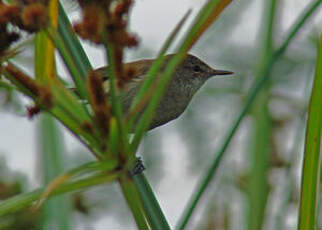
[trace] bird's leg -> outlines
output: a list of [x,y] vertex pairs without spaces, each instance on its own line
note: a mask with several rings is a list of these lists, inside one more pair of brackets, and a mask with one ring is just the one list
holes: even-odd
[[133,168],[130,172],[130,174],[133,178],[133,176],[141,174],[145,169],[145,165],[144,167],[141,157],[138,157],[135,164]]

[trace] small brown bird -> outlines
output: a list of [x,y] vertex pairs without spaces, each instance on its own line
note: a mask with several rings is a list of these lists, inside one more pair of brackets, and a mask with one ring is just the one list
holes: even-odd
[[[194,95],[203,84],[211,77],[217,75],[226,75],[233,74],[233,72],[213,69],[200,59],[194,56],[189,54],[185,59],[178,67],[174,74],[160,103],[155,113],[155,115],[150,125],[149,129],[155,128],[175,119],[183,113]],[[124,64],[125,69],[132,68],[137,70],[134,77],[123,89],[123,110],[127,113],[135,96],[140,88],[141,84],[145,78],[146,74],[154,60],[155,59],[146,59]],[[108,82],[107,67],[102,67],[96,70],[102,74],[105,80],[104,84],[108,94]],[[173,54],[171,54],[166,56],[166,62],[170,59]]]

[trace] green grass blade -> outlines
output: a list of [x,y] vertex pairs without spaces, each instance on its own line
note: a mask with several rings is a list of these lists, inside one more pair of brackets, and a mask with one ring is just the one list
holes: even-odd
[[270,149],[271,143],[271,131],[272,122],[269,114],[268,107],[269,94],[268,87],[264,87],[264,88],[257,97],[253,107],[252,115],[253,119],[252,135],[252,140],[249,149],[251,170],[249,177],[249,186],[247,190],[248,194],[248,212],[246,216],[247,220],[247,230],[255,230],[262,229],[265,218],[267,200],[270,192],[268,179],[271,153]]
[[35,49],[35,57],[37,57],[39,58],[35,58],[35,73],[36,79],[41,80],[43,80],[46,76],[44,69],[46,65],[45,64],[45,59],[46,61],[45,54],[47,52],[43,52],[46,50],[46,41],[47,37],[45,33],[44,32],[40,32],[36,34],[35,39],[35,44],[36,42]]
[[127,137],[128,133],[126,132],[125,127],[123,120],[123,116],[121,96],[120,93],[117,88],[116,81],[115,58],[114,50],[114,46],[113,44],[109,44],[106,39],[106,34],[104,34],[104,41],[106,50],[106,54],[109,65],[108,64],[108,69],[109,83],[110,91],[109,91],[112,108],[113,114],[116,120],[117,128],[118,129],[114,129],[114,130],[119,133],[115,134],[111,134],[115,137],[120,139],[117,141],[121,144],[118,145],[120,146],[119,150],[122,154],[126,155],[126,159],[130,159],[128,158],[131,157],[134,159],[134,155],[130,153],[127,149],[128,149],[128,144]]
[[134,185],[136,186],[136,187],[143,204],[144,208],[146,211],[149,222],[150,223],[153,230],[170,230],[170,227],[162,211],[149,183],[146,178],[143,172],[139,174],[133,176]]
[[147,214],[143,207],[143,205],[137,190],[132,179],[128,173],[124,173],[126,174],[121,175],[119,179],[119,182],[124,196],[128,205],[131,210],[139,230],[147,230],[151,229],[147,218]]
[[[43,183],[46,184],[50,183],[53,179],[63,172],[63,167],[64,157],[63,153],[65,152],[61,138],[62,134],[57,125],[57,122],[53,120],[53,117],[48,114],[42,114],[39,123],[38,133],[39,155],[40,160],[41,164],[41,169],[39,169],[41,172]],[[51,200],[45,204],[44,211],[46,220],[45,222],[47,228],[52,230],[53,226],[58,226],[59,229],[70,229],[71,205],[70,201],[68,197],[62,196]]]
[[288,45],[294,37],[300,28],[304,25],[317,9],[322,4],[322,0],[315,0],[317,1],[312,1],[301,14],[301,15],[294,25],[292,26],[290,31],[280,47],[277,51],[276,54],[279,55],[285,51],[288,46]]
[[322,35],[319,40],[317,61],[315,75],[309,108],[306,132],[305,149],[302,173],[301,193],[300,202],[298,230],[316,230],[318,221],[317,217],[318,215],[319,193],[321,158],[321,139],[322,117],[322,41]]
[[84,177],[84,175],[89,174],[93,174],[94,172],[109,173],[113,170],[118,166],[118,161],[115,159],[111,159],[108,161],[98,161],[86,163],[82,165],[68,171],[62,174],[61,174],[50,181],[50,182],[47,186],[46,190],[42,195],[41,199],[38,201],[37,208],[42,206],[42,205],[53,191],[57,189],[66,182],[81,176]]
[[[115,173],[108,175],[105,173],[102,174],[100,173],[84,179],[82,179],[64,184],[55,190],[48,197],[53,197],[61,194],[65,194],[71,192],[77,191],[88,188],[92,186],[100,185],[109,182],[116,180],[119,176],[119,174]],[[46,188],[42,188],[31,192],[21,194],[5,200],[0,203],[0,217],[19,211],[30,206],[41,197],[44,192]]]
[[87,56],[78,38],[75,34],[68,18],[61,3],[59,3],[59,9],[58,13],[59,13],[58,27],[58,31],[60,34],[62,39],[66,45],[66,48],[69,49],[69,52],[75,63],[75,64],[80,71],[80,77],[84,80],[86,80],[86,78],[88,71],[92,69],[91,65]]
[[296,179],[293,174],[294,172],[294,166],[297,166],[298,159],[300,154],[298,150],[301,149],[302,142],[305,130],[305,126],[306,114],[307,109],[306,108],[302,110],[297,122],[297,126],[294,140],[293,145],[289,152],[289,156],[291,156],[290,163],[287,165],[285,178],[289,179],[284,183],[282,191],[283,196],[278,208],[278,210],[275,214],[275,223],[273,229],[276,230],[283,230],[286,221],[285,217],[289,207],[289,205],[292,201],[292,197],[294,189],[296,186]]
[[80,69],[75,62],[75,61],[70,51],[70,50],[62,37],[57,31],[55,28],[49,26],[46,30],[47,34],[52,40],[55,46],[58,50],[73,80],[78,91],[79,96],[83,99],[88,101],[88,95],[84,78]]
[[[255,230],[262,229],[264,220],[265,220],[266,206],[269,194],[268,174],[269,169],[271,152],[270,150],[272,131],[271,127],[272,123],[268,108],[270,92],[270,82],[266,82],[269,84],[266,84],[258,95],[254,103],[252,111],[253,122],[251,135],[252,140],[249,148],[250,158],[250,168],[248,198],[248,212],[246,216],[247,230]],[[268,0],[263,6],[264,13],[261,21],[263,22],[261,28],[259,31],[259,37],[261,37],[260,50],[258,68],[256,76],[257,79],[263,75],[262,69],[270,63],[267,63],[272,55],[274,22],[277,6],[276,0]]]

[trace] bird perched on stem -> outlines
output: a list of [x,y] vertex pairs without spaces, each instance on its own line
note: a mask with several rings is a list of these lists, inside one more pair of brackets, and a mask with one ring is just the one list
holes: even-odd
[[[152,122],[150,123],[149,130],[162,125],[180,116],[185,110],[194,95],[205,82],[212,77],[218,75],[229,75],[234,73],[230,71],[220,70],[214,69],[195,56],[188,54],[187,56],[177,68],[172,77],[169,83],[162,99],[155,113]],[[139,90],[141,85],[145,78],[147,72],[155,59],[146,59],[124,64],[124,69],[131,69],[135,70],[133,78],[123,87],[122,92],[123,111],[127,114],[132,102]],[[105,82],[104,83],[107,94],[108,92],[108,74],[107,67],[102,67],[96,70],[95,70],[103,76]],[[166,56],[165,66],[170,59],[173,54],[171,54]],[[157,81],[161,73],[156,78],[156,83],[152,86],[157,88]],[[153,87],[151,91],[153,94]],[[160,72],[162,72],[162,68]]]

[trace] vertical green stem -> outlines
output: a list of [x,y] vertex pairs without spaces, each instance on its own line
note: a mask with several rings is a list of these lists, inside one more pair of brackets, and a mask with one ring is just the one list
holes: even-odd
[[[39,149],[39,156],[41,164],[41,174],[43,182],[45,185],[51,182],[55,178],[63,172],[63,144],[61,138],[62,134],[58,128],[57,123],[51,115],[47,114],[42,114],[39,123],[38,135]],[[52,199],[45,203],[44,209],[46,218],[45,225],[45,229],[70,229],[70,205],[68,201],[66,196],[60,196]]]
[[132,180],[129,174],[125,173],[124,174],[120,176],[119,182],[124,196],[127,202],[127,203],[131,210],[136,222],[139,229],[142,230],[148,230],[150,229],[149,224],[147,220],[145,211],[141,202],[140,197]]
[[[253,119],[252,140],[250,147],[251,170],[249,180],[248,204],[249,206],[247,216],[247,230],[256,230],[261,229],[265,218],[266,209],[266,205],[269,193],[268,174],[270,158],[271,126],[271,120],[268,109],[270,84],[268,83],[263,88],[255,100],[252,112]],[[259,31],[259,37],[263,38],[258,40],[262,41],[260,45],[260,54],[258,66],[258,70],[256,78],[260,78],[265,71],[271,72],[271,69],[264,70],[268,66],[273,52],[273,39],[274,23],[276,4],[276,0],[265,1],[263,8],[263,19],[262,30]]]
[[252,113],[253,117],[252,141],[250,147],[251,170],[249,179],[248,202],[249,208],[247,218],[247,230],[256,230],[261,229],[265,218],[266,209],[266,205],[269,193],[268,175],[270,158],[271,130],[271,120],[268,109],[268,99],[269,94],[268,87],[265,87],[260,93],[255,101]]
[[149,221],[153,230],[170,230],[170,227],[162,211],[149,183],[144,174],[145,173],[141,173],[134,176],[133,175],[133,180],[143,204],[144,207],[148,216]]
[[298,230],[313,230],[317,229],[317,224],[318,220],[317,217],[318,211],[317,207],[319,202],[319,193],[321,157],[321,139],[322,117],[322,41],[322,36],[320,36],[319,43],[315,75],[309,108],[307,126],[306,132],[305,149],[302,173],[302,178],[299,217]]

